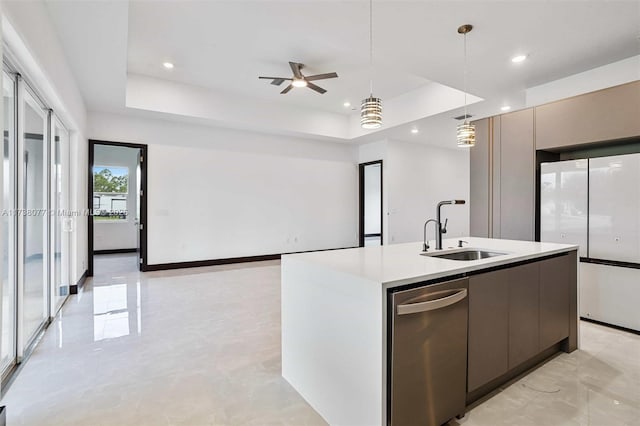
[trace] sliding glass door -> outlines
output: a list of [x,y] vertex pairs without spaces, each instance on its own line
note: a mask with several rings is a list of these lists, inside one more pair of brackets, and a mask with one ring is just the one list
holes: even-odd
[[12,213],[16,207],[16,190],[15,151],[16,131],[15,127],[16,91],[16,84],[11,75],[3,72],[2,77],[3,99],[3,156],[1,177],[3,194],[2,199],[3,213],[1,217],[2,234],[2,244],[0,248],[2,259],[2,321],[0,349],[0,368],[3,373],[11,369],[16,364],[16,339],[17,335],[16,308],[16,282],[16,256],[17,252],[16,233],[16,216]]
[[52,317],[57,312],[69,293],[70,237],[69,239],[70,225],[66,215],[69,208],[69,134],[57,118],[53,118],[51,125],[52,130],[51,153],[51,211],[50,215],[51,237],[51,274],[52,290],[51,307]]
[[22,309],[22,348],[26,349],[49,318],[48,261],[47,257],[48,229],[48,158],[47,141],[48,113],[29,91],[27,87],[23,85],[21,110],[22,140],[19,144],[19,156],[22,160],[18,178],[19,202],[20,213],[18,222],[22,237],[21,264],[22,279],[20,283],[22,288],[19,305]]
[[0,183],[2,190],[0,248],[2,285],[1,306],[0,370],[3,381],[30,350],[38,335],[60,308],[69,293],[71,244],[69,212],[70,176],[70,134],[60,121],[35,92],[20,76],[13,67],[5,62],[2,73],[3,107],[3,138]]

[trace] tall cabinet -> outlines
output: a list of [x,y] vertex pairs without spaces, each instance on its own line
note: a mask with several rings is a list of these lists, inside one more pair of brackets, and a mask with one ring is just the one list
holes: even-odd
[[470,202],[471,216],[470,231],[472,236],[525,240],[533,240],[535,227],[534,220],[535,186],[534,109],[531,108],[519,111],[476,121],[476,145],[470,154],[470,169],[471,173]]

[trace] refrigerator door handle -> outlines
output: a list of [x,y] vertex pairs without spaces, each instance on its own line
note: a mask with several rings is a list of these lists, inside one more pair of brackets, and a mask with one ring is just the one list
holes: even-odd
[[[402,305],[397,305],[397,315],[403,315],[424,312],[440,309],[454,304],[461,301],[467,297],[467,289],[457,289],[455,293],[444,297],[423,302],[406,304]],[[442,293],[450,293],[450,291],[446,291]]]

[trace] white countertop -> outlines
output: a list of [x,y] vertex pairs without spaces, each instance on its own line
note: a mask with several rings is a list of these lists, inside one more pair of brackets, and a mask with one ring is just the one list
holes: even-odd
[[[502,252],[507,254],[478,260],[466,261],[453,260],[423,256],[421,242],[377,246],[286,255],[285,257],[310,263],[380,283],[386,287],[390,287],[449,276],[574,250],[579,248],[574,245],[468,237],[443,240],[443,249],[437,253],[460,251],[468,248]],[[457,243],[460,239],[468,242],[464,248],[457,248]],[[430,240],[431,252],[435,252],[435,243]]]

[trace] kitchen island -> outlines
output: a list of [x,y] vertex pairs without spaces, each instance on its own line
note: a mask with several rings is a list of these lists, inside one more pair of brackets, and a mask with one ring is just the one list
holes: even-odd
[[[559,351],[571,352],[577,348],[578,325],[577,304],[577,246],[557,244],[480,238],[464,238],[469,247],[457,248],[458,240],[444,240],[443,250],[422,255],[422,242],[288,255],[282,257],[282,375],[330,424],[355,425],[403,424],[400,405],[392,397],[401,379],[397,371],[400,357],[393,348],[396,314],[405,313],[393,308],[393,296],[418,288],[441,285],[453,293],[435,303],[451,299],[442,312],[455,309],[465,319],[456,319],[458,341],[461,335],[465,345],[463,349],[451,350],[450,359],[460,359],[455,371],[462,385],[455,399],[461,399],[462,408],[450,416],[463,415],[465,406]],[[432,256],[448,253],[479,251],[490,253],[494,256],[475,260],[454,260]],[[415,353],[429,358],[435,349],[415,336]],[[424,368],[414,373],[430,381],[431,372]],[[452,338],[436,340],[446,346]],[[446,371],[447,366],[440,366],[438,371]],[[436,377],[430,386],[439,383]]]

